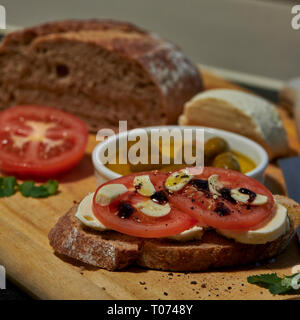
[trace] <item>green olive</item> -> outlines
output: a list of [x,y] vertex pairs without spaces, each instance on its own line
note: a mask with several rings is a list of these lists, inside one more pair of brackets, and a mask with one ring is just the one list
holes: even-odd
[[234,154],[230,152],[225,152],[220,154],[214,159],[214,160],[212,164],[213,167],[229,169],[237,171],[241,171],[239,162]]
[[225,152],[230,151],[229,144],[223,139],[218,137],[214,137],[205,142],[204,149],[205,162],[211,163],[216,156],[220,154]]

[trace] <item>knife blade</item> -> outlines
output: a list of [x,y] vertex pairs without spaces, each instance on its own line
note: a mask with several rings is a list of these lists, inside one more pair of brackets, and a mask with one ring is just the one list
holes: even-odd
[[[290,158],[280,159],[278,163],[283,172],[284,177],[289,197],[300,203],[300,156]],[[285,87],[281,90],[280,94],[281,98],[285,99],[290,102],[291,106],[291,112],[294,116],[297,132],[299,143],[300,141],[300,76],[287,82]],[[300,225],[296,230],[299,242],[300,244]]]
[[291,198],[300,204],[300,155],[295,157],[280,159],[279,158],[278,163],[283,173],[287,189],[288,195]]
[[[300,155],[295,157],[280,159],[279,158],[278,163],[283,173],[287,189],[288,195],[291,198],[300,204]],[[299,242],[300,244],[300,225],[296,230]]]

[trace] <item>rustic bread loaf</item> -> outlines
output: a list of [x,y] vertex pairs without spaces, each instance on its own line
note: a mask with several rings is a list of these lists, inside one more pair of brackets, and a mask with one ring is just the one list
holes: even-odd
[[116,270],[124,268],[134,263],[147,268],[174,271],[204,271],[211,268],[231,267],[255,262],[273,257],[284,250],[294,235],[296,227],[300,222],[300,206],[292,200],[283,196],[275,196],[275,200],[287,208],[291,226],[290,231],[274,241],[256,245],[237,243],[218,234],[214,231],[206,231],[201,240],[187,242],[183,243],[166,239],[145,239],[132,237],[113,231],[98,232],[82,225],[74,215],[78,209],[76,205],[61,218],[49,233],[50,245],[59,253],[81,261],[85,263],[110,270]]
[[222,129],[234,132],[243,135],[260,143],[267,151],[271,159],[288,154],[289,148],[286,133],[282,121],[276,108],[273,104],[266,100],[253,94],[231,89],[213,89],[198,94],[185,104],[184,112],[179,119],[179,124],[184,125],[200,125]]
[[128,120],[128,128],[152,125],[175,124],[183,108],[183,104],[202,89],[202,81],[198,70],[174,44],[170,43],[131,24],[107,20],[76,21],[76,20],[49,23],[8,34],[4,39],[0,48],[0,110],[16,104],[30,104],[51,106],[59,108],[79,116],[88,123],[91,131],[96,131],[103,127],[118,127],[118,120]]

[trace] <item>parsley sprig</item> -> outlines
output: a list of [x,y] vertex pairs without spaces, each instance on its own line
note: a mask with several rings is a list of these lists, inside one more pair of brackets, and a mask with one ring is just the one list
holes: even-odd
[[14,195],[18,191],[25,197],[40,198],[44,198],[48,197],[57,193],[58,187],[58,181],[54,180],[49,180],[45,183],[37,186],[34,181],[25,181],[21,184],[18,184],[16,178],[12,176],[6,177],[0,177],[0,197],[8,197]]
[[300,282],[300,273],[295,274],[288,276],[284,276],[283,278],[279,277],[276,273],[271,273],[273,274],[265,274],[250,276],[246,280],[251,284],[255,284],[265,288],[269,289],[270,293],[275,294],[279,294],[292,293],[293,291],[297,291],[298,293]]
[[0,197],[8,197],[14,194],[16,191],[17,182],[15,177],[0,177]]

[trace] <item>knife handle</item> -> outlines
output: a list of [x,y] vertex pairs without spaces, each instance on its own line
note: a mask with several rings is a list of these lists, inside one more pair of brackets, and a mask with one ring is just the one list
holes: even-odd
[[280,95],[280,104],[285,107],[288,112],[295,117],[295,122],[296,124],[298,139],[300,143],[300,77],[291,80],[286,83],[285,87],[281,90]]

